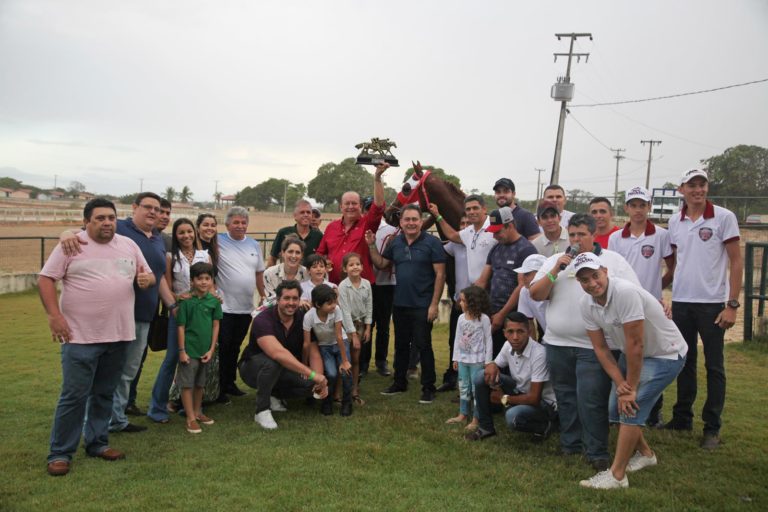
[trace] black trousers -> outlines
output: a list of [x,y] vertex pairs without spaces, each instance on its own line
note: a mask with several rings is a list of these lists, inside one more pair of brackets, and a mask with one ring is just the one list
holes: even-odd
[[314,383],[295,372],[287,370],[264,353],[260,353],[242,361],[239,366],[241,379],[250,387],[257,389],[255,413],[270,409],[270,395],[282,399],[311,396]]
[[218,341],[219,347],[219,355],[220,389],[223,394],[235,384],[237,365],[241,345],[249,329],[252,319],[251,314],[238,314],[224,313],[221,321]]
[[418,352],[420,357],[421,371],[421,381],[422,389],[435,390],[435,363],[431,335],[432,323],[427,320],[428,308],[421,309],[393,306],[393,318],[395,333],[395,357],[394,368],[395,374],[394,383],[403,389],[407,389],[407,373],[411,351]]
[[361,371],[368,371],[373,350],[373,346],[375,342],[375,364],[387,363],[388,351],[394,292],[394,285],[380,285],[372,284],[373,306],[373,316],[372,333],[375,327],[375,339],[372,343],[363,344],[360,357],[360,367]]

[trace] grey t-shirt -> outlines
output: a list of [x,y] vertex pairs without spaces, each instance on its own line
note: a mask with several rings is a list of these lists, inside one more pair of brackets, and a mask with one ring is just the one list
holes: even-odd
[[253,298],[256,285],[256,272],[264,272],[265,266],[259,243],[247,236],[242,240],[233,240],[228,233],[218,234],[219,256],[217,282],[218,287],[223,293],[223,312],[233,314],[250,314],[253,309]]

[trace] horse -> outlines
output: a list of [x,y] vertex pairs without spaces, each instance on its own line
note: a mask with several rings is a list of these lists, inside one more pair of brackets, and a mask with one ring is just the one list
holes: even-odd
[[[414,171],[409,180],[404,183],[401,191],[394,202],[385,210],[384,217],[387,223],[395,227],[399,227],[400,209],[404,204],[418,203],[423,213],[428,211],[429,203],[434,203],[438,208],[441,214],[448,224],[458,231],[460,220],[464,213],[464,202],[465,194],[452,183],[448,182],[433,174],[428,170],[423,170],[419,161],[412,163]],[[424,222],[423,231],[428,229],[434,224],[434,220],[431,216]],[[441,238],[445,238],[438,225],[438,231]]]

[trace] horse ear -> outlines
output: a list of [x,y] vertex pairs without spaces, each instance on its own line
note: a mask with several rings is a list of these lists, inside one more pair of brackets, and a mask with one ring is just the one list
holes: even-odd
[[422,167],[419,161],[418,160],[415,164],[412,160],[412,165],[414,169],[414,174],[420,179],[422,175]]

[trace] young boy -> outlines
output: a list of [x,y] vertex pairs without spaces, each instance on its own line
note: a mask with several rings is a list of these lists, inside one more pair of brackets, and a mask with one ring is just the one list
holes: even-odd
[[312,292],[315,287],[321,284],[325,284],[336,290],[338,286],[327,279],[328,272],[327,261],[324,256],[317,254],[312,254],[306,258],[306,265],[310,279],[301,283],[301,287],[302,291],[301,300],[302,307],[307,310],[312,307]]
[[328,285],[320,284],[313,289],[311,294],[313,306],[306,314],[303,321],[304,337],[304,352],[308,354],[313,332],[317,341],[323,361],[325,375],[328,380],[329,392],[321,407],[321,412],[324,416],[333,414],[333,396],[340,373],[342,377],[343,393],[341,416],[349,416],[352,412],[352,401],[351,392],[352,388],[349,344],[345,339],[343,332],[343,315],[338,305],[336,291]]
[[219,323],[223,316],[221,302],[209,292],[213,285],[213,267],[210,263],[198,262],[190,267],[191,297],[180,303],[176,317],[178,328],[179,361],[176,377],[176,382],[181,391],[182,402],[187,413],[187,432],[197,434],[202,432],[198,422],[208,425],[214,424],[214,420],[202,414],[202,402],[209,362],[213,356],[219,332]]

